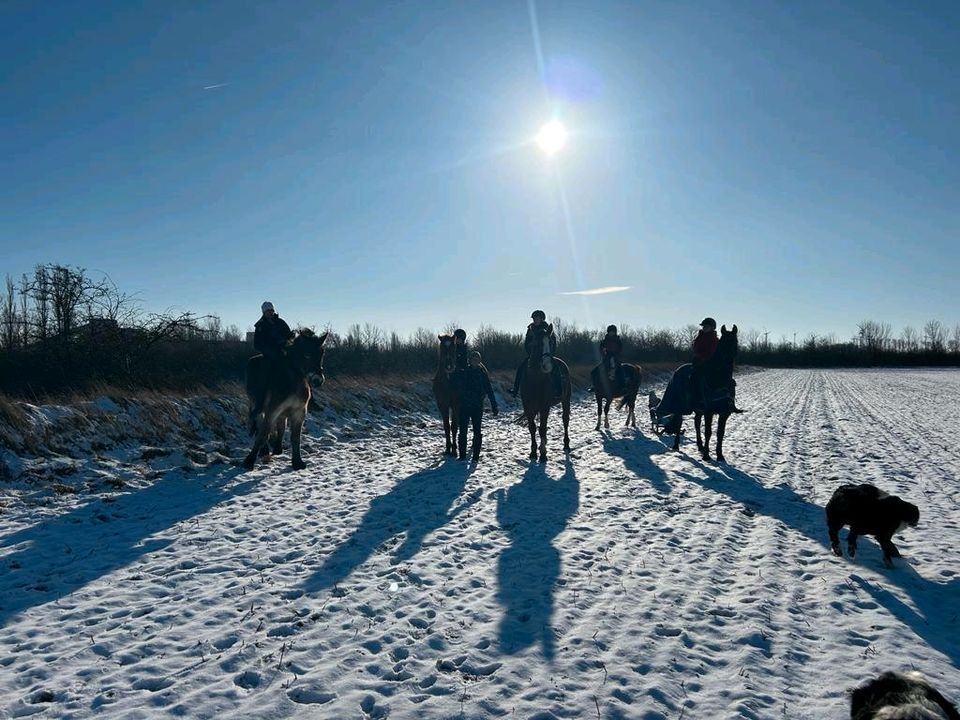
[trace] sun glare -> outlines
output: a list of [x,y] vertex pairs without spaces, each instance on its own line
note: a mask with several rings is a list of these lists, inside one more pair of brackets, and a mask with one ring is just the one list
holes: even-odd
[[566,145],[567,137],[567,132],[564,126],[557,120],[552,120],[543,126],[540,130],[536,139],[537,143],[543,152],[551,156],[557,153]]

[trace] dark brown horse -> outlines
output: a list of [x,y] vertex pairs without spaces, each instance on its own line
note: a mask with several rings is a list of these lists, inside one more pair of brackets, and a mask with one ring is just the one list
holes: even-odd
[[249,429],[255,436],[254,444],[243,464],[248,470],[254,467],[258,455],[270,445],[275,453],[281,452],[283,434],[289,420],[291,433],[292,465],[297,470],[307,467],[301,457],[300,449],[302,428],[311,396],[311,384],[307,376],[315,375],[314,386],[322,384],[324,345],[329,333],[317,337],[310,329],[301,329],[284,355],[274,358],[257,355],[247,361],[246,388],[250,404]]
[[[570,444],[568,431],[570,415],[571,385],[568,366],[561,359],[553,357],[551,342],[553,324],[533,329],[534,334],[525,372],[521,384],[520,393],[531,439],[530,460],[536,459],[538,455],[536,418],[539,418],[539,462],[546,462],[546,443],[547,423],[550,407],[560,401],[562,408],[562,417],[564,432],[564,452],[570,452]],[[561,385],[559,397],[556,392],[553,375],[554,366],[558,366],[561,377]]]
[[621,398],[618,408],[628,407],[628,412],[625,426],[637,427],[634,413],[636,399],[641,383],[641,366],[633,364],[623,363],[620,367],[621,379],[616,382],[610,380],[605,370],[605,365],[595,367],[591,374],[592,391],[594,392],[597,404],[597,423],[595,429],[600,430],[602,416],[605,428],[610,428],[608,415],[611,403],[616,398]]
[[459,391],[454,381],[456,349],[453,335],[438,335],[439,340],[437,369],[433,382],[433,390],[436,401],[443,423],[446,442],[445,455],[455,456],[459,417]]
[[[714,415],[718,415],[717,430],[716,457],[719,462],[725,462],[722,447],[727,420],[731,414],[743,412],[735,407],[735,394],[736,382],[733,377],[734,364],[738,351],[737,327],[735,323],[729,332],[723,324],[721,331],[717,349],[704,366],[703,374],[704,380],[703,393],[694,393],[694,420],[697,436],[697,445],[703,459],[710,461],[709,446]],[[704,417],[706,421],[703,438],[701,441],[701,421]],[[674,449],[678,449],[679,432],[675,441]]]

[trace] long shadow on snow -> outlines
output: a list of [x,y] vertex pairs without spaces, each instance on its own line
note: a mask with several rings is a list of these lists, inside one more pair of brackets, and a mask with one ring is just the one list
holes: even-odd
[[608,454],[619,457],[623,460],[625,468],[636,475],[639,479],[647,481],[661,494],[667,494],[671,491],[666,472],[652,460],[654,456],[672,454],[672,450],[666,447],[662,442],[650,440],[639,431],[634,431],[634,436],[626,438],[616,438],[608,431],[603,431],[603,448]]
[[4,571],[0,580],[0,627],[5,627],[10,619],[28,609],[65,596],[101,577],[171,543],[170,539],[142,540],[205,512],[227,499],[248,493],[257,483],[251,480],[237,485],[228,485],[241,471],[233,467],[221,469],[211,477],[171,473],[142,489],[110,497],[108,503],[96,498],[58,516],[45,520],[0,539],[0,547],[26,546],[3,558]]
[[565,527],[578,508],[579,486],[572,464],[567,459],[564,474],[557,480],[550,479],[541,464],[532,464],[525,472],[521,481],[507,489],[497,491],[497,518],[500,525],[511,537],[511,545],[502,552],[498,561],[498,584],[497,599],[505,610],[499,628],[499,645],[504,652],[512,654],[530,646],[540,639],[544,657],[549,660],[555,656],[555,638],[551,625],[554,588],[560,573],[560,554],[551,542]]
[[479,489],[455,507],[451,507],[464,490],[469,473],[469,468],[455,460],[445,460],[440,464],[417,472],[401,480],[387,493],[375,498],[352,535],[342,543],[324,560],[323,565],[303,584],[303,590],[309,593],[324,590],[343,580],[362,564],[383,544],[398,534],[405,534],[402,544],[394,550],[392,562],[397,563],[410,559],[418,552],[426,536],[444,525],[480,499]]
[[[954,576],[949,582],[939,583],[925,578],[904,560],[896,561],[897,567],[892,570],[882,568],[881,553],[873,538],[861,538],[857,560],[844,559],[854,571],[866,560],[882,573],[887,583],[900,587],[911,599],[916,609],[909,607],[878,583],[868,581],[854,573],[849,576],[877,602],[910,628],[933,648],[944,654],[955,664],[960,663],[960,636],[957,632],[957,609],[960,605],[960,578]],[[680,471],[677,475],[730,498],[757,512],[777,520],[823,546],[825,552],[830,553],[824,508],[809,501],[786,484],[766,488],[755,477],[726,465],[717,467],[695,460],[696,465],[707,474],[704,478]],[[923,532],[923,516],[920,527],[909,532]]]

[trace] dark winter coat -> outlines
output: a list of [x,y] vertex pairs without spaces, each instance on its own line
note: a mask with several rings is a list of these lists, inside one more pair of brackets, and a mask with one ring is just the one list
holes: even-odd
[[455,345],[455,369],[460,370],[467,368],[468,364],[468,348],[465,342],[463,345]]
[[461,408],[482,409],[484,396],[489,397],[492,409],[497,410],[497,404],[486,369],[482,365],[477,367],[467,367],[457,373],[457,380],[459,384]]
[[254,346],[256,351],[266,355],[276,355],[283,352],[293,335],[288,324],[276,314],[271,318],[262,317],[255,323]]
[[715,330],[700,329],[693,343],[693,363],[699,365],[705,363],[716,351],[718,344],[718,337]]
[[601,356],[605,359],[612,356],[617,364],[620,364],[620,359],[623,349],[623,342],[618,334],[608,333],[600,344],[600,348]]
[[[533,344],[535,338],[534,327],[534,323],[529,323],[524,341],[524,348],[529,357],[534,350]],[[556,336],[551,332],[549,338],[550,350],[551,354],[555,353],[557,344]],[[539,353],[539,347],[535,350]]]

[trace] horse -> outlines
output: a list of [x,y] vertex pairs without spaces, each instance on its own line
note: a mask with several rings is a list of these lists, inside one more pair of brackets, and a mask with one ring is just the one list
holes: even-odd
[[[733,413],[743,412],[735,406],[735,393],[736,383],[733,377],[733,366],[738,351],[737,326],[728,331],[723,325],[716,352],[705,362],[702,370],[703,394],[691,392],[693,366],[689,364],[683,365],[675,371],[659,404],[652,412],[664,427],[666,432],[675,436],[673,450],[678,452],[682,425],[682,416],[693,413],[697,434],[697,446],[702,458],[710,461],[709,446],[714,415],[718,415],[716,457],[719,462],[726,462],[722,449],[727,419]],[[704,417],[706,421],[704,435],[701,439],[701,422]]]
[[[570,453],[570,444],[568,431],[570,416],[570,403],[572,390],[569,369],[564,361],[553,356],[551,345],[553,324],[540,328],[533,328],[534,335],[530,346],[533,350],[529,353],[526,370],[521,383],[520,393],[523,406],[523,416],[527,422],[531,440],[530,460],[538,458],[537,431],[535,420],[539,415],[539,433],[540,437],[539,462],[546,462],[546,441],[547,423],[550,407],[558,402],[562,404],[562,417],[564,432],[564,452]],[[559,397],[556,396],[552,372],[556,363],[561,374],[561,392]]]
[[433,380],[433,390],[439,412],[443,422],[446,444],[445,455],[456,456],[457,450],[456,446],[459,420],[459,389],[454,381],[456,349],[453,335],[444,334],[438,336],[439,341],[437,370]]
[[601,417],[603,417],[605,428],[610,428],[608,415],[611,403],[616,398],[621,398],[618,410],[626,406],[628,410],[625,426],[637,427],[634,413],[636,398],[640,388],[642,368],[638,365],[621,363],[621,383],[616,383],[609,379],[608,375],[604,372],[605,366],[596,366],[591,373],[592,390],[596,397],[598,418],[595,430],[600,430]]
[[[268,358],[262,355],[253,356],[247,361],[246,388],[250,405],[248,424],[250,432],[255,435],[254,444],[243,463],[245,468],[252,470],[259,454],[269,455],[268,442],[275,455],[281,451],[283,434],[289,420],[291,433],[292,467],[298,470],[306,468],[300,452],[301,433],[311,395],[311,386],[318,389],[323,383],[323,360],[328,332],[319,337],[306,328],[300,330],[285,354],[277,358]],[[312,375],[312,381],[307,380]]]

